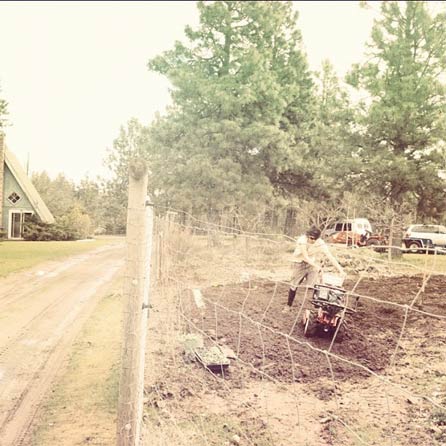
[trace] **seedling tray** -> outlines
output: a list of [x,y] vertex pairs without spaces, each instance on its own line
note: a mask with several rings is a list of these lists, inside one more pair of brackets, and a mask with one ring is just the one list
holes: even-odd
[[218,372],[226,370],[230,364],[230,360],[229,360],[218,346],[214,346],[210,348],[203,347],[195,349],[195,355],[199,363],[204,367],[214,372]]

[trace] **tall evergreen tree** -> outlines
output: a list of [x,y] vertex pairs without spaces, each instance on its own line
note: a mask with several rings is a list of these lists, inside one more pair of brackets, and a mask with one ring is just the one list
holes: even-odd
[[314,122],[310,133],[309,154],[313,164],[316,178],[320,184],[324,185],[326,197],[335,200],[342,197],[344,190],[349,190],[351,181],[357,173],[360,168],[357,158],[351,156],[354,147],[356,128],[355,130],[356,111],[350,102],[347,90],[342,85],[330,61],[324,59],[320,73],[316,73],[317,83],[317,90]]
[[[103,224],[108,233],[124,233],[126,224],[127,212],[128,188],[129,166],[131,159],[135,157],[149,158],[147,128],[140,123],[135,117],[128,121],[126,126],[121,126],[119,136],[113,141],[113,148],[109,150],[108,155],[105,161],[114,175],[112,179],[105,181],[101,189],[102,193],[102,199],[106,204],[102,211]],[[150,168],[153,173],[150,177],[152,181],[157,178],[162,173],[157,171],[152,159]]]
[[187,44],[177,42],[174,48],[149,61],[149,69],[167,76],[173,85],[172,96],[174,104],[166,117],[157,121],[150,129],[151,158],[163,174],[158,180],[157,188],[161,196],[175,204],[188,203],[191,208],[232,207],[260,201],[272,196],[275,191],[284,192],[309,191],[313,185],[311,171],[307,169],[304,156],[314,107],[313,85],[301,44],[301,35],[296,26],[297,13],[292,10],[291,2],[220,1],[216,2],[197,2],[201,20],[198,29],[186,28]]
[[367,189],[376,191],[397,207],[405,200],[414,200],[420,216],[435,217],[445,210],[444,182],[438,176],[440,161],[437,145],[440,140],[445,138],[445,110],[446,102],[444,76],[446,65],[446,13],[429,13],[429,2],[408,2],[381,2],[381,17],[374,25],[369,46],[370,61],[362,65],[356,65],[349,76],[349,82],[354,86],[365,89],[370,95],[370,102],[361,122],[362,140],[356,155],[361,159],[363,167],[361,178]]

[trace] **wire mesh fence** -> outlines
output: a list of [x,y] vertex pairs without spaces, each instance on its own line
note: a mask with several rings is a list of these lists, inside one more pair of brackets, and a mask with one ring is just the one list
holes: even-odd
[[389,261],[388,253],[338,244],[330,247],[348,274],[343,286],[346,306],[353,311],[339,311],[342,329],[328,330],[321,326],[309,336],[305,331],[305,315],[318,313],[313,290],[300,285],[291,312],[283,312],[290,283],[290,257],[295,245],[291,237],[280,234],[247,232],[190,218],[186,222],[175,214],[163,214],[155,224],[155,263],[152,272],[154,286],[149,331],[148,369],[146,373],[144,444],[157,445],[386,445],[393,446],[410,444],[428,446],[446,444],[446,347],[445,256],[410,254]]

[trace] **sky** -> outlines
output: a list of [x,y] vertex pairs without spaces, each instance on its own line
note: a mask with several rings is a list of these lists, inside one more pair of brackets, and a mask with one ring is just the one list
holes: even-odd
[[[195,2],[155,1],[60,1],[0,1],[0,96],[8,101],[10,127],[6,127],[6,143],[29,173],[46,171],[52,179],[62,172],[69,179],[77,183],[85,177],[95,180],[99,177],[107,178],[111,175],[103,162],[120,130],[133,116],[145,125],[151,122],[156,112],[163,112],[170,102],[169,83],[163,76],[148,72],[147,63],[149,59],[171,48],[176,40],[186,41],[183,31],[186,25],[197,26],[199,21]],[[299,11],[298,28],[302,31],[303,43],[311,69],[318,70],[323,59],[329,59],[340,76],[344,76],[353,63],[363,61],[365,49],[377,11],[375,3],[368,9],[361,9],[358,1],[296,1],[293,6]]]

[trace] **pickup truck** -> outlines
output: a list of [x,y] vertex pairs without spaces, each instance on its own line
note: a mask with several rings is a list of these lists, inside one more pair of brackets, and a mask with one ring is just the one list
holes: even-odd
[[379,252],[383,252],[386,250],[385,245],[387,245],[387,241],[385,237],[379,234],[374,234],[370,232],[361,235],[347,231],[342,231],[331,234],[328,238],[328,242],[333,243],[338,243],[343,244],[348,246],[365,247],[373,247],[375,251]]

